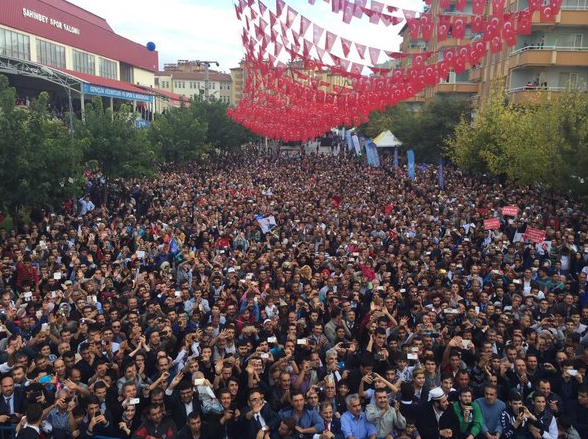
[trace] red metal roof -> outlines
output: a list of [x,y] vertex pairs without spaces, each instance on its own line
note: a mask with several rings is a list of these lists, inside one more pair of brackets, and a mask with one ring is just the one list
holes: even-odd
[[[148,51],[144,44],[136,43],[116,34],[104,20],[63,0],[1,0],[0,5],[0,24],[29,33],[66,45],[119,61],[153,72],[157,71],[158,65],[158,53]],[[36,18],[27,16],[24,11],[34,11]]]
[[122,81],[112,79],[64,69],[47,66],[48,68],[57,70],[68,74],[79,79],[91,84],[114,89],[132,92],[137,93],[144,95],[148,95],[150,93],[145,93],[145,90],[132,84]]

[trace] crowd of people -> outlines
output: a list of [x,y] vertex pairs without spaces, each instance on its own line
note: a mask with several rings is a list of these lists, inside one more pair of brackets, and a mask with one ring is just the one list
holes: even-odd
[[[453,168],[445,169],[445,190],[438,190],[436,168],[420,169],[414,181],[384,158],[384,169],[367,167],[359,157],[305,154],[294,160],[248,149],[187,168],[163,168],[155,179],[120,182],[108,192],[106,180],[88,173],[87,196],[63,212],[48,212],[14,230],[0,230],[2,252],[0,310],[1,433],[60,439],[106,437],[148,439],[279,439],[588,439],[588,387],[585,381],[588,362],[588,219],[577,202],[533,188],[511,188],[484,176],[468,176]],[[544,243],[535,244],[524,238],[527,226],[547,231]],[[484,219],[498,217],[501,229],[484,230]],[[516,218],[501,215],[505,205],[520,207]],[[260,224],[268,217],[275,219],[275,228],[265,233]]]

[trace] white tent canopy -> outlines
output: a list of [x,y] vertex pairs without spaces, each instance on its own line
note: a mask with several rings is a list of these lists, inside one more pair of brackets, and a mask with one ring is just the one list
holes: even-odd
[[377,146],[379,148],[396,147],[402,145],[402,144],[388,129],[379,134],[373,141]]

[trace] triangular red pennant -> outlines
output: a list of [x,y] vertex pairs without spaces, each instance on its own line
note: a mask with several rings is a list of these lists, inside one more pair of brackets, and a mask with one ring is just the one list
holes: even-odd
[[318,44],[322,35],[324,31],[324,29],[316,24],[317,23],[313,23],[313,41],[315,45],[319,45]]
[[357,75],[361,75],[363,70],[363,65],[356,63],[352,63],[350,71],[350,73]]
[[298,14],[298,12],[293,9],[289,6],[287,7],[286,24],[286,25],[289,29],[294,22]]
[[276,0],[276,14],[277,16],[281,16],[284,8],[286,5],[285,1],[283,0]]
[[334,34],[329,31],[326,32],[325,47],[326,51],[331,52],[333,46],[337,39],[337,35]]
[[374,65],[378,64],[378,60],[380,55],[380,49],[370,47],[369,50],[370,58],[372,65]]
[[351,41],[346,39],[342,37],[340,37],[341,44],[344,56],[347,57],[349,56],[351,45]]
[[278,58],[282,50],[283,46],[283,45],[276,41],[274,41],[274,56]]
[[354,16],[359,19],[361,19],[363,15],[362,7],[363,9],[366,5],[368,0],[355,0],[354,5],[355,5],[354,10]]
[[276,15],[270,9],[269,13],[270,19],[270,26],[273,28],[276,23],[277,19]]
[[347,24],[350,24],[353,17],[354,6],[350,1],[346,0],[345,0],[344,5],[343,22]]
[[303,38],[308,29],[311,23],[311,21],[305,17],[301,15],[300,30],[299,34]]
[[335,13],[339,13],[342,8],[343,10],[343,0],[331,0],[332,12]]
[[354,43],[357,51],[361,59],[365,59],[365,54],[366,46],[358,43]]
[[267,9],[267,6],[259,0],[258,1],[258,3],[261,14],[264,14]]
[[374,24],[378,24],[380,19],[380,15],[383,11],[385,5],[382,3],[375,0],[371,0],[371,9],[374,13],[370,18],[370,22]]

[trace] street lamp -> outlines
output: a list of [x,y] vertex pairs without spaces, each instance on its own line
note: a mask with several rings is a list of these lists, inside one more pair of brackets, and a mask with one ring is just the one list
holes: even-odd
[[218,68],[219,64],[217,61],[209,61],[195,60],[196,65],[199,66],[203,65],[205,69],[205,100],[208,101],[209,95],[209,79],[210,81],[209,73],[209,69],[210,65],[215,64]]

